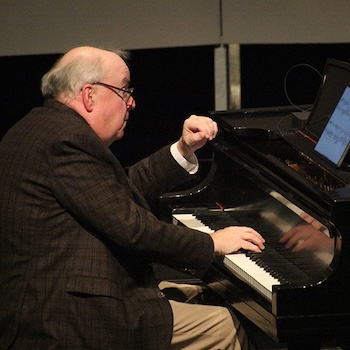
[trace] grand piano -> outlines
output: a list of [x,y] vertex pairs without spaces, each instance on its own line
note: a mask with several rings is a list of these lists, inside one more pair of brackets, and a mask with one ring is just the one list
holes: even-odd
[[174,192],[163,194],[159,199],[159,215],[162,219],[209,233],[226,226],[244,225],[253,227],[266,238],[266,247],[262,254],[242,251],[224,256],[216,257],[211,269],[198,277],[212,290],[223,298],[232,309],[276,342],[282,344],[289,349],[319,349],[330,344],[345,349],[350,343],[350,156],[346,155],[341,164],[334,165],[314,149],[346,87],[350,82],[350,64],[329,58],[326,64],[318,95],[306,121],[300,114],[300,108],[288,107],[259,108],[230,111],[212,112],[211,117],[218,122],[219,130],[218,136],[208,147],[208,152],[201,160],[203,172],[196,183]]

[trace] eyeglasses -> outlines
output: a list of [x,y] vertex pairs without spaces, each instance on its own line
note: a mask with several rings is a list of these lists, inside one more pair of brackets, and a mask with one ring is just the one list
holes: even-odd
[[[100,82],[93,82],[92,85],[101,85],[108,88],[114,92],[115,92],[126,104],[134,92],[134,88],[129,88],[125,89],[116,87],[111,85]],[[119,90],[119,94],[118,92]],[[116,90],[118,91],[115,91]]]

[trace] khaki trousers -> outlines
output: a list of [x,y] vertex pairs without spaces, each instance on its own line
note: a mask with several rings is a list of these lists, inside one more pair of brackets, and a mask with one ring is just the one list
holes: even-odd
[[162,289],[167,296],[167,290],[179,290],[182,294],[186,296],[184,302],[169,300],[172,308],[174,318],[173,335],[170,350],[247,350],[251,348],[245,332],[239,321],[227,308],[220,306],[198,304],[191,303],[202,291],[201,286],[186,284],[181,284],[163,281],[158,285]]

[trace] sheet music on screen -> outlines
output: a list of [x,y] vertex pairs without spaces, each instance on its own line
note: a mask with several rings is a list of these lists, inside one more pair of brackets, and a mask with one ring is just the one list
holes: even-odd
[[340,166],[348,151],[350,144],[350,86],[347,86],[344,91],[332,114],[315,147],[315,151],[322,155],[338,167]]

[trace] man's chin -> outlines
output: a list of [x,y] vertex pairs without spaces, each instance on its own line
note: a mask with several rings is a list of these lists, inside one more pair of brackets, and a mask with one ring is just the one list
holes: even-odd
[[116,135],[115,140],[120,140],[124,135],[124,130],[119,130],[117,134]]

